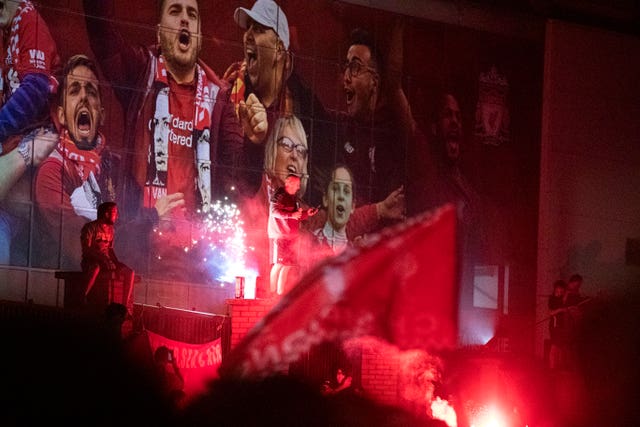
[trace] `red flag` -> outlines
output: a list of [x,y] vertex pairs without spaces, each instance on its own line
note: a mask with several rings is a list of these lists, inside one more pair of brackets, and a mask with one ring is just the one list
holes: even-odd
[[314,268],[269,312],[225,358],[219,369],[220,375],[261,376],[283,371],[314,345],[326,341],[340,341],[361,336],[372,335],[386,340],[401,349],[446,350],[455,347],[457,332],[456,240],[456,213],[454,205],[446,205],[436,210],[425,213],[397,226],[387,228],[377,235],[364,248],[350,248],[336,257],[328,259]]

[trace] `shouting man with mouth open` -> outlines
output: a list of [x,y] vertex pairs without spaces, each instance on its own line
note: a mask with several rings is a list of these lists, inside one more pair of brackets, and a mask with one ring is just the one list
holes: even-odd
[[[266,130],[266,120],[250,111],[239,122],[232,104],[227,103],[229,86],[198,58],[202,46],[201,18],[197,0],[164,0],[159,2],[159,22],[157,26],[157,46],[131,46],[116,30],[109,12],[114,11],[114,1],[84,0],[84,6],[90,43],[104,73],[113,84],[115,93],[123,106],[126,121],[124,148],[129,155],[125,160],[126,170],[133,172],[133,183],[127,182],[126,196],[131,199],[119,203],[126,213],[137,212],[145,227],[136,226],[136,231],[152,234],[152,227],[163,232],[155,234],[147,252],[139,246],[145,236],[135,238],[135,253],[142,259],[161,260],[162,265],[151,266],[151,271],[165,278],[196,280],[190,273],[194,270],[189,259],[185,259],[184,242],[190,242],[191,225],[197,213],[206,214],[213,196],[228,195],[234,189],[233,174],[242,154],[243,132],[249,135]],[[156,132],[155,125],[162,125],[156,110],[168,111],[169,120],[166,144],[158,144],[154,137],[164,132]],[[174,268],[164,271],[166,260],[175,260]],[[145,271],[141,266],[136,266],[137,271]],[[199,173],[210,169],[210,173]]]
[[[293,113],[287,101],[288,91],[287,82],[293,71],[293,57],[290,48],[290,37],[288,20],[282,9],[272,0],[257,0],[251,9],[239,7],[234,11],[234,21],[244,30],[243,41],[244,60],[230,64],[223,77],[233,85],[230,100],[235,106],[240,118],[248,112],[261,108],[260,114],[272,125],[281,115]],[[242,172],[240,193],[249,197],[257,193],[261,184],[262,168],[265,156],[265,143],[268,131],[258,136],[249,134],[244,137],[251,142],[244,144],[244,154],[245,168]]]
[[[45,236],[46,247],[38,248],[36,244],[36,251],[42,251],[40,260],[44,262],[46,253],[53,253],[51,242],[58,242],[60,238],[60,222],[61,214],[64,219],[63,232],[65,236],[77,236],[85,222],[96,219],[98,205],[105,201],[113,201],[115,197],[115,185],[111,170],[116,160],[106,148],[106,140],[99,130],[103,122],[103,112],[96,65],[85,55],[74,55],[67,62],[64,69],[57,110],[58,121],[60,125],[58,142],[52,153],[38,168],[34,182],[34,192],[39,231],[39,235]],[[63,268],[76,268],[80,263],[80,243],[78,239],[64,238],[63,242],[61,260]],[[36,136],[35,143],[39,144],[40,136]]]

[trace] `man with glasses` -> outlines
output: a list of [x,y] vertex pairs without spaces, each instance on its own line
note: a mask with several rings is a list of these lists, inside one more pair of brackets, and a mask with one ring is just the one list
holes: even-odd
[[[310,162],[311,176],[315,179],[310,188],[323,194],[325,189],[323,183],[329,182],[331,173],[337,164],[345,165],[352,173],[352,181],[360,189],[354,202],[358,207],[351,216],[345,231],[350,241],[404,218],[405,203],[403,182],[405,174],[407,139],[417,130],[400,83],[400,72],[402,61],[402,26],[396,25],[391,37],[390,55],[386,62],[388,79],[383,87],[382,82],[381,61],[378,57],[374,41],[364,29],[353,30],[345,64],[343,68],[343,87],[346,98],[346,111],[339,113],[328,120],[316,121],[313,131],[314,141],[322,140],[322,148],[313,147],[313,156]],[[308,224],[312,230],[323,225],[326,218],[324,211]],[[316,203],[312,196],[311,203]]]
[[[383,74],[383,65],[371,36],[364,29],[354,29],[351,34],[351,42],[347,53],[342,80],[346,103],[345,116],[339,125],[337,145],[335,151],[338,155],[337,161],[344,163],[353,171],[355,181],[359,188],[357,205],[383,200],[395,190],[401,189],[404,182],[404,170],[406,166],[406,154],[407,140],[411,130],[406,128],[413,120],[401,118],[406,98],[400,104],[396,98],[404,97],[398,76],[389,72]],[[395,52],[389,51],[390,58],[385,65],[389,65]],[[391,67],[387,66],[387,71],[391,71]]]

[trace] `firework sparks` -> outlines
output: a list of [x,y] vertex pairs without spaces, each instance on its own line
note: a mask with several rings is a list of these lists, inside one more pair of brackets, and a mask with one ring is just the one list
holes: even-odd
[[241,218],[241,212],[235,204],[217,200],[203,220],[199,240],[194,246],[200,245],[204,247],[202,262],[206,265],[214,280],[225,282],[232,282],[235,276],[242,276],[246,275],[245,257],[247,250],[245,243],[246,234],[244,230],[244,223]]
[[245,232],[240,210],[235,204],[230,202],[225,197],[225,200],[216,200],[206,214],[199,211],[190,221],[171,225],[170,231],[165,227],[160,226],[154,230],[156,238],[170,240],[173,245],[178,245],[185,254],[190,254],[190,260],[196,264],[192,267],[204,271],[211,282],[231,283],[236,276],[248,276],[256,275],[245,266],[245,256],[248,250],[245,244]]

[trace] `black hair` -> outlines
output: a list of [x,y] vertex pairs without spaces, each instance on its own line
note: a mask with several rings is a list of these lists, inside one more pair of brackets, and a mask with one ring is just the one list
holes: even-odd
[[[62,71],[61,80],[62,84],[58,91],[59,105],[64,105],[64,100],[68,77],[77,67],[84,66],[90,69],[98,79],[98,70],[95,62],[87,56],[83,54],[77,54],[70,57],[67,61]],[[100,85],[98,85],[99,96],[100,94]]]
[[105,202],[100,204],[97,209],[97,216],[98,218],[102,218],[108,210],[118,205],[114,202],[110,201],[111,202]]
[[561,279],[559,279],[555,281],[553,285],[554,289],[559,287],[567,289],[567,285],[565,281]]
[[368,31],[362,28],[356,28],[351,31],[350,36],[350,46],[355,45],[363,45],[370,49],[372,66],[376,69],[379,74],[381,74],[383,62],[381,58],[374,39]]
[[428,112],[429,118],[430,123],[437,123],[447,98],[447,96],[453,97],[456,101],[461,109],[462,110],[460,103],[460,99],[457,93],[454,89],[447,87],[442,87],[435,90],[435,96],[432,103],[431,107]]
[[349,364],[342,364],[340,365],[336,365],[334,370],[334,374],[337,374],[337,371],[339,370],[343,371],[342,372],[345,376],[346,377],[352,376],[352,372],[351,368]]
[[569,282],[581,282],[583,281],[583,277],[579,274],[574,274],[570,277]]
[[465,137],[464,129],[465,125],[462,121],[463,108],[460,101],[457,92],[448,86],[442,86],[435,89],[433,93],[435,94],[430,103],[431,105],[428,112],[428,119],[431,137],[434,138],[434,143],[430,145],[433,154],[441,161],[443,165],[458,161],[454,159],[449,158],[445,141],[441,140],[438,134],[439,122],[448,97],[452,97],[456,102],[460,110],[460,114],[462,137],[462,143],[460,147],[460,153],[464,150]]

